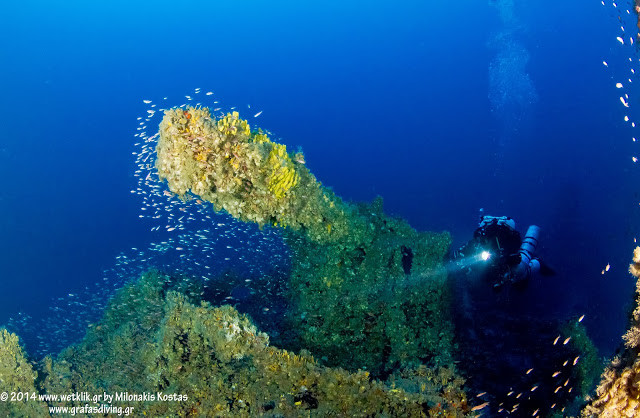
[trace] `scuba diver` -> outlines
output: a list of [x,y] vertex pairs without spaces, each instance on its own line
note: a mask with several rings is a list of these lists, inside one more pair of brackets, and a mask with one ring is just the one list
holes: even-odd
[[478,227],[475,231],[472,239],[453,254],[453,259],[457,267],[470,273],[478,274],[491,284],[496,291],[500,290],[505,284],[509,283],[520,288],[525,287],[531,277],[538,273],[545,276],[554,274],[553,270],[542,263],[535,255],[540,230],[538,226],[530,225],[523,240],[515,227],[515,221],[509,217],[482,216]]
[[[503,412],[511,410],[511,416],[548,416],[554,411],[550,405],[567,405],[572,399],[568,384],[576,381],[575,372],[567,366],[568,358],[575,358],[580,355],[575,345],[550,344],[563,332],[559,321],[554,317],[541,312],[536,295],[545,294],[548,286],[539,286],[535,277],[554,273],[538,258],[540,227],[533,225],[528,227],[525,234],[518,233],[514,219],[509,217],[481,216],[479,224],[471,239],[452,255],[449,263],[454,301],[452,315],[456,332],[454,338],[461,360],[459,364],[462,375],[475,376],[468,382],[469,393],[483,394],[485,400],[491,402],[486,410],[487,416],[504,416]],[[567,384],[567,390],[559,391],[556,370],[566,374],[562,378]],[[528,284],[534,285],[525,290]]]

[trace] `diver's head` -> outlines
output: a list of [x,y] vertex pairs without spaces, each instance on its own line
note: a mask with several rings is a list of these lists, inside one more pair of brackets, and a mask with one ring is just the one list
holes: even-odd
[[511,229],[515,230],[516,226],[514,219],[510,217],[504,216],[498,217],[487,215],[482,216],[479,224],[479,228],[486,227],[490,225],[495,225],[506,226]]

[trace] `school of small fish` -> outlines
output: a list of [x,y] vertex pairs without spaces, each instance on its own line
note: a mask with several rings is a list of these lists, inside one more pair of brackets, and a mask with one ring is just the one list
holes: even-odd
[[[170,274],[184,274],[202,281],[204,292],[210,297],[233,303],[234,297],[218,290],[217,282],[226,271],[241,272],[242,282],[236,285],[250,290],[257,287],[263,294],[259,295],[259,311],[270,316],[279,309],[273,305],[282,297],[280,283],[272,283],[276,278],[264,273],[281,270],[288,262],[288,253],[277,230],[268,228],[261,230],[255,225],[239,222],[229,216],[215,213],[210,203],[195,199],[184,201],[177,198],[158,179],[155,167],[155,152],[158,136],[156,130],[164,110],[150,98],[145,98],[143,114],[137,118],[133,156],[137,167],[133,174],[137,183],[130,193],[141,202],[139,219],[148,225],[150,244],[114,255],[114,266],[104,270],[100,281],[53,300],[46,317],[37,318],[21,313],[8,320],[7,328],[20,335],[29,352],[39,359],[48,354],[55,354],[83,337],[87,329],[100,320],[108,302],[118,289],[153,267]],[[200,87],[184,97],[190,103],[202,95]],[[213,92],[208,91],[203,96],[212,96]],[[163,97],[161,102],[166,103],[168,97]]]
[[[619,101],[625,110],[623,117],[623,121],[629,124],[633,131],[637,125],[630,112],[634,104],[630,99],[629,92],[632,92],[631,87],[636,69],[634,68],[638,61],[635,53],[635,40],[633,34],[627,34],[625,30],[625,25],[631,24],[627,21],[630,19],[634,20],[634,25],[638,20],[629,8],[621,7],[615,1],[611,2],[601,0],[602,6],[612,7],[617,15],[617,19],[620,24],[619,29],[620,33],[615,39],[618,45],[624,48],[629,48],[628,68],[613,68],[605,59],[601,62],[609,72],[612,78],[623,77],[625,80],[614,80],[614,84],[615,88],[620,90],[623,94],[618,96]],[[635,164],[638,160],[638,155],[631,155],[631,161]],[[609,271],[609,263],[606,268],[601,271],[603,275]],[[631,133],[631,141],[636,142],[635,134]],[[614,74],[621,72],[627,75]]]
[[[115,256],[113,267],[104,270],[102,281],[74,291],[66,296],[55,299],[46,318],[38,319],[20,312],[7,323],[8,329],[20,334],[29,351],[39,358],[47,354],[54,354],[81,338],[87,329],[99,320],[109,300],[116,291],[151,267],[160,268],[164,271],[193,275],[215,289],[215,280],[223,272],[231,268],[236,268],[246,273],[247,286],[251,288],[253,280],[269,280],[262,273],[270,268],[287,265],[288,256],[277,231],[268,229],[261,231],[256,227],[238,222],[227,216],[213,213],[211,205],[198,199],[180,200],[158,181],[155,166],[155,148],[158,137],[156,129],[165,107],[160,108],[151,98],[144,98],[141,103],[148,106],[137,120],[135,149],[132,153],[137,167],[134,174],[138,184],[130,192],[141,199],[140,219],[148,224],[154,241],[144,249],[132,248]],[[630,58],[625,80],[614,80],[613,84],[619,101],[625,112],[623,121],[635,130],[635,122],[630,113],[635,103],[626,90],[632,86],[636,62]],[[501,404],[498,413],[515,414],[518,410],[521,398],[529,396],[540,387],[537,383],[524,392],[509,391],[506,396],[516,401],[510,406]],[[560,369],[550,375],[559,382],[553,393],[557,394],[569,385],[570,379],[560,380],[569,373],[565,368],[578,365],[580,356],[565,361]],[[187,102],[179,106],[202,105],[198,98],[209,98],[215,94],[211,91],[203,92],[197,87],[191,94],[183,96]],[[626,34],[624,26],[620,26],[620,35],[613,41],[625,48],[633,48],[635,38]],[[622,15],[631,13],[619,7],[617,3],[601,0],[602,5],[618,10],[620,23],[624,20]],[[551,343],[559,348],[571,341],[570,335],[563,339],[559,334]],[[616,66],[603,59],[602,66],[613,76]],[[490,401],[471,407],[471,411],[480,411],[490,406]],[[275,308],[267,301],[260,307],[266,315]],[[212,101],[211,110],[218,113],[222,107],[214,107],[219,101]],[[611,270],[608,262],[602,270],[603,275]],[[534,369],[530,367],[523,375],[531,375]],[[255,119],[263,114],[261,110],[252,115]],[[537,416],[541,410],[537,409],[530,416]],[[633,164],[639,160],[636,156],[631,156]],[[484,397],[487,392],[481,392],[476,398]],[[581,315],[577,322],[582,322],[586,315]],[[231,295],[218,295],[228,300]],[[166,103],[168,97],[163,97],[161,103]],[[631,135],[632,142],[636,142],[636,136]]]

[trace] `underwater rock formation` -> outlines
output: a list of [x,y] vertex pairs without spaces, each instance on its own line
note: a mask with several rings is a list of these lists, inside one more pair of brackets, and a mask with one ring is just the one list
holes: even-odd
[[440,234],[414,231],[404,220],[387,217],[382,210],[382,199],[378,198],[370,205],[361,204],[357,208],[358,217],[366,220],[367,229],[357,233],[364,238],[356,248],[346,248],[339,243],[313,244],[308,238],[291,233],[284,234],[292,254],[292,264],[289,282],[291,306],[289,313],[290,328],[296,333],[300,346],[310,350],[316,356],[326,358],[326,364],[352,369],[365,368],[379,378],[394,370],[412,364],[449,365],[453,360],[453,324],[451,320],[451,300],[446,271],[442,266],[442,260],[452,240],[447,232]]
[[19,343],[19,338],[14,334],[10,333],[5,329],[0,329],[0,392],[8,394],[9,398],[0,400],[0,416],[48,416],[46,405],[30,398],[30,395],[36,392],[35,387],[35,382],[37,375],[32,366],[27,360],[24,352]]
[[[35,375],[21,357],[20,364],[6,363],[3,355],[2,380],[13,379],[19,383],[13,388],[44,393],[125,393],[136,394],[161,392],[180,400],[168,401],[133,399],[112,404],[133,407],[135,416],[298,416],[312,413],[319,416],[437,416],[460,417],[473,415],[462,388],[463,381],[449,368],[428,369],[424,366],[400,370],[385,383],[375,380],[365,371],[350,373],[342,369],[323,367],[305,350],[297,354],[270,346],[269,337],[257,330],[248,317],[239,313],[229,305],[217,307],[198,300],[199,291],[188,278],[171,277],[155,272],[149,272],[119,291],[110,304],[102,320],[90,328],[82,342],[65,350],[55,359],[47,357],[40,364],[38,384],[34,384]],[[2,353],[19,354],[17,338],[5,332]],[[51,402],[50,406],[84,406],[86,401]],[[31,403],[30,407],[42,407],[45,403]],[[46,416],[46,410],[33,416]]]
[[[57,358],[46,357],[38,365],[38,374],[29,374],[22,385],[43,393],[156,393],[187,395],[179,402],[127,401],[137,412],[149,415],[292,416],[312,412],[319,415],[361,416],[382,414],[388,416],[473,416],[474,407],[468,404],[453,362],[453,327],[449,316],[450,303],[442,260],[450,244],[450,234],[418,233],[402,220],[385,216],[380,198],[371,205],[347,204],[319,183],[306,167],[302,154],[289,154],[284,145],[272,142],[263,130],[252,131],[236,111],[217,120],[206,108],[168,109],[160,126],[156,165],[160,179],[166,179],[172,192],[184,199],[199,198],[240,220],[279,227],[292,254],[291,269],[286,287],[289,304],[286,327],[278,339],[289,351],[271,346],[269,337],[258,330],[251,320],[228,305],[214,306],[205,300],[202,283],[189,277],[171,277],[152,271],[119,291],[110,302],[102,320],[90,327],[83,341],[64,350]],[[47,406],[83,406],[84,400],[48,401]],[[5,380],[28,370],[8,367]],[[8,334],[18,350],[17,337]]]
[[[184,199],[202,199],[242,221],[278,227],[291,253],[290,268],[271,278],[283,285],[277,294],[286,301],[285,325],[271,336],[259,331],[252,318],[223,303],[226,298],[209,299],[202,282],[190,277],[150,272],[121,289],[112,299],[101,321],[91,325],[84,339],[53,358],[48,356],[35,366],[27,362],[16,336],[3,331],[0,349],[0,389],[29,391],[33,393],[161,393],[182,398],[172,403],[138,398],[120,403],[135,408],[135,414],[182,416],[302,416],[470,416],[497,408],[493,394],[480,393],[468,402],[458,368],[454,366],[455,347],[451,292],[443,259],[452,241],[448,233],[416,232],[406,221],[385,215],[380,197],[370,204],[347,204],[320,184],[304,165],[302,154],[289,154],[284,145],[273,142],[262,130],[251,131],[248,123],[235,112],[217,119],[205,108],[168,109],[160,126],[156,165],[160,178],[167,180],[170,190]],[[47,416],[46,406],[84,406],[84,400],[50,401],[0,406],[7,414]],[[244,277],[222,279],[221,289],[245,282]]]
[[212,203],[216,211],[224,210],[239,220],[265,225],[281,226],[303,231],[314,242],[359,241],[360,237],[352,235],[363,228],[354,227],[356,223],[364,221],[354,214],[354,208],[346,204],[331,191],[321,185],[306,167],[301,153],[290,155],[283,144],[272,142],[263,130],[251,130],[247,121],[239,118],[238,111],[216,120],[207,107],[172,108],[166,111],[160,126],[156,165],[160,179],[166,179],[170,190],[182,198],[189,198],[188,191],[201,199]]
[[291,332],[279,341],[286,347],[307,349],[330,365],[356,370],[362,367],[381,377],[410,364],[448,365],[452,362],[453,338],[447,275],[441,263],[452,241],[448,233],[419,233],[402,220],[386,216],[382,209],[382,199],[378,198],[372,205],[358,205],[346,203],[320,184],[296,155],[289,155],[284,145],[272,142],[262,130],[251,131],[248,123],[236,111],[217,120],[207,108],[167,109],[160,126],[156,165],[161,180],[166,178],[170,190],[185,199],[192,195],[213,203],[215,210],[224,210],[239,220],[284,227],[284,239],[292,251],[292,269],[288,283],[291,306],[289,316]]
[[597,396],[583,411],[583,417],[603,417],[607,418],[630,417],[640,416],[640,286],[640,247],[636,247],[633,256],[633,262],[630,266],[629,272],[639,279],[636,284],[636,297],[635,308],[632,312],[629,329],[623,337],[625,344],[625,349],[621,355],[615,357],[603,373],[601,380],[596,392]]

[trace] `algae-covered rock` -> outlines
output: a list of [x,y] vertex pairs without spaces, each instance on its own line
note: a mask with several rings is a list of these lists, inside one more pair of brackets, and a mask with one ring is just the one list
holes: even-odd
[[371,205],[359,205],[357,215],[366,221],[366,228],[354,232],[362,238],[359,245],[350,247],[337,243],[315,244],[303,237],[288,233],[286,241],[292,250],[292,271],[289,283],[292,305],[289,315],[292,330],[297,334],[300,346],[310,350],[316,356],[326,358],[326,364],[352,369],[365,368],[377,376],[388,373],[399,367],[427,362],[433,365],[444,366],[451,363],[453,351],[453,328],[450,309],[451,301],[446,272],[442,266],[442,260],[450,244],[449,234],[419,233],[402,220],[386,216],[382,210],[382,200],[378,199]]
[[2,328],[0,332],[0,393],[8,397],[0,399],[0,416],[49,416],[46,404],[38,399],[35,384],[37,374],[26,358],[17,335],[13,334]]
[[291,228],[302,232],[315,241],[321,242],[358,239],[350,235],[353,223],[359,221],[353,214],[353,208],[345,203],[330,190],[322,186],[305,166],[302,154],[288,154],[285,145],[274,142],[261,130],[251,130],[247,121],[239,118],[237,111],[217,120],[206,107],[167,109],[160,125],[156,165],[160,179],[167,181],[170,190],[183,198],[189,198],[189,193],[213,204],[215,211],[224,210],[237,219],[262,225],[272,225]]
[[[136,415],[203,416],[293,416],[314,414],[320,416],[463,416],[471,411],[453,364],[453,327],[449,318],[450,300],[442,261],[451,241],[448,234],[418,233],[404,221],[384,215],[381,198],[366,206],[346,203],[317,181],[304,164],[302,153],[289,154],[284,145],[272,141],[263,130],[252,130],[236,111],[216,120],[206,107],[167,109],[160,127],[156,165],[160,179],[166,180],[170,190],[186,200],[195,195],[240,220],[282,228],[292,255],[288,284],[288,326],[277,340],[291,351],[270,346],[270,337],[259,331],[250,318],[229,305],[215,306],[201,299],[204,292],[199,282],[186,277],[173,277],[152,271],[121,289],[111,301],[103,319],[90,327],[83,341],[64,350],[57,358],[45,358],[40,365],[39,390],[44,393],[67,393],[154,394],[156,399],[132,397],[114,405],[133,407]],[[49,403],[56,406],[83,406],[84,399]],[[157,399],[167,394],[171,401]]]
[[191,193],[240,220],[286,227],[285,238],[293,254],[289,285],[291,306],[289,316],[292,332],[282,337],[281,342],[287,346],[311,349],[314,355],[326,359],[328,364],[353,369],[366,368],[376,375],[388,373],[399,367],[427,361],[434,365],[446,365],[452,361],[453,326],[450,319],[450,301],[446,272],[441,264],[451,242],[449,234],[418,233],[404,221],[383,214],[381,198],[368,205],[347,204],[320,184],[299,159],[287,153],[284,145],[273,142],[260,130],[251,131],[248,123],[235,112],[217,120],[206,108],[167,109],[160,125],[157,166],[160,179],[166,179],[170,190],[186,199]]
[[640,247],[636,247],[633,254],[633,261],[628,270],[638,279],[636,283],[636,295],[635,308],[632,314],[629,329],[624,336],[625,344],[625,350],[621,355],[614,358],[602,374],[601,381],[596,391],[597,397],[590,402],[583,410],[582,415],[586,417],[600,417],[611,418],[640,416],[640,275]]
[[258,331],[247,316],[239,314],[231,305],[215,307],[205,302],[197,302],[186,286],[181,285],[186,279],[173,279],[152,271],[121,290],[110,305],[102,321],[92,326],[81,343],[65,351],[54,360],[48,359],[43,366],[43,391],[51,393],[72,388],[78,391],[139,394],[146,393],[174,396],[175,401],[131,400],[116,404],[134,407],[136,415],[161,416],[297,416],[312,413],[319,416],[427,416],[445,412],[449,416],[465,416],[470,409],[462,388],[463,381],[451,370],[447,372],[431,370],[423,366],[413,371],[407,369],[390,384],[374,380],[367,371],[349,372],[343,369],[322,367],[306,350],[295,353],[270,346],[268,336]]
[[594,388],[604,368],[603,362],[599,356],[598,351],[593,342],[588,336],[586,328],[581,321],[572,320],[565,323],[561,328],[562,335],[570,337],[574,348],[580,356],[572,361],[574,368],[573,375],[577,382],[577,388],[584,399]]

